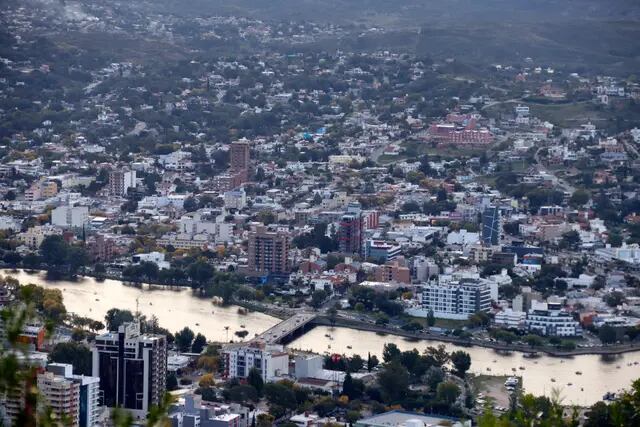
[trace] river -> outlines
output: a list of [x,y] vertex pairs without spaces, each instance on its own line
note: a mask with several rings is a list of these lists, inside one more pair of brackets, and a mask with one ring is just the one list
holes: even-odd
[[277,318],[257,312],[244,315],[239,314],[237,306],[222,307],[213,304],[211,299],[194,297],[188,288],[171,289],[157,286],[141,288],[125,285],[121,281],[107,279],[102,281],[89,277],[80,277],[75,281],[57,281],[47,280],[43,272],[31,274],[21,270],[0,270],[0,274],[15,277],[22,284],[32,283],[48,288],[54,288],[62,291],[66,308],[70,312],[104,322],[105,313],[112,308],[127,309],[135,312],[137,307],[141,313],[149,317],[156,315],[160,325],[172,332],[176,332],[186,326],[205,335],[211,341],[224,341],[234,338],[234,332],[245,329],[249,332],[248,337],[253,337],[279,322]]
[[[115,307],[135,311],[137,299],[140,312],[147,316],[156,315],[161,326],[176,331],[186,326],[205,335],[210,340],[225,341],[234,337],[234,332],[245,327],[251,337],[278,323],[278,319],[258,312],[241,315],[235,306],[221,307],[213,305],[210,299],[195,298],[188,289],[174,290],[158,287],[139,289],[114,280],[98,281],[92,278],[80,278],[76,281],[48,281],[43,273],[30,274],[22,271],[2,270],[1,274],[13,276],[23,284],[34,283],[49,288],[62,289],[65,305],[68,311],[102,321],[108,309]],[[537,395],[550,395],[553,388],[559,389],[566,403],[586,406],[600,400],[606,391],[615,392],[630,386],[633,380],[640,377],[640,366],[632,363],[640,361],[640,351],[616,356],[583,355],[568,358],[544,356],[533,359],[524,358],[522,353],[513,352],[509,355],[498,354],[494,350],[480,347],[462,347],[451,344],[445,344],[448,350],[462,349],[471,355],[472,363],[470,371],[479,374],[512,375],[515,367],[517,375],[522,376],[525,390]],[[395,343],[402,351],[416,348],[420,351],[431,345],[439,345],[437,341],[410,341],[401,337],[390,335],[382,336],[375,333],[344,328],[333,328],[321,326],[313,329],[289,344],[290,348],[314,351],[320,353],[360,354],[364,358],[370,353],[381,358],[383,345],[388,342]],[[583,375],[577,375],[575,371],[581,371]],[[224,326],[229,326],[228,333]]]

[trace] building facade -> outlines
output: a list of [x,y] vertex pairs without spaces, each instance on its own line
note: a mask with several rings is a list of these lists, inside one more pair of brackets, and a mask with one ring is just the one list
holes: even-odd
[[106,333],[96,337],[92,350],[92,358],[93,376],[100,378],[100,388],[104,397],[104,404],[109,407],[120,407],[129,411],[136,417],[141,418],[145,416],[151,406],[159,404],[163,399],[166,389],[167,361],[167,350],[166,337],[161,335],[140,334],[140,325],[136,322],[122,324],[118,331]]
[[458,281],[454,281],[446,283],[433,282],[422,286],[421,301],[422,312],[428,313],[429,311],[433,311],[435,317],[440,318],[466,320],[471,315],[479,311],[488,312],[491,307],[491,292],[490,287],[485,281],[473,279],[461,279]]
[[500,241],[501,229],[501,221],[499,208],[496,206],[489,206],[484,209],[482,219],[482,243],[487,246],[497,245]]
[[253,367],[259,371],[264,381],[272,381],[276,378],[284,375],[288,375],[289,365],[289,357],[282,345],[269,345],[259,341],[225,346],[223,351],[224,371],[225,378],[246,378]]
[[249,233],[248,256],[248,274],[256,276],[283,275],[288,275],[291,270],[289,259],[290,241],[290,234],[283,232],[269,231],[266,227],[260,226]]
[[121,197],[126,195],[129,188],[136,188],[136,170],[127,171],[119,170],[114,170],[109,173],[108,189],[111,196],[116,196]]
[[531,332],[540,334],[544,336],[579,336],[582,332],[578,321],[574,320],[573,316],[562,309],[562,304],[555,302],[540,303],[534,302],[531,309],[527,312],[526,327]]

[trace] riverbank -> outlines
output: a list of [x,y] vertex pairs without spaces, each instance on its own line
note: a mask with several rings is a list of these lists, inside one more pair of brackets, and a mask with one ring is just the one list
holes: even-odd
[[[480,347],[493,349],[497,351],[530,353],[537,352],[556,357],[569,357],[583,355],[618,355],[633,352],[640,351],[640,343],[621,344],[602,347],[578,348],[571,350],[563,350],[550,347],[533,347],[526,345],[499,343],[501,342],[461,338],[449,335],[411,332],[400,329],[359,321],[338,316],[333,324],[326,315],[319,313],[319,317],[315,319],[313,324],[327,326],[338,326],[351,329],[398,336],[414,340],[427,340],[445,343],[449,343],[465,347]],[[80,284],[84,279],[90,279],[97,282],[112,281],[118,281],[124,286],[136,289],[163,289],[175,291],[182,291],[191,290],[189,286],[131,282],[124,281],[116,277],[106,277],[102,275],[85,274],[76,276],[71,282]],[[272,307],[250,301],[233,300],[229,307],[240,306],[255,312],[267,315],[280,320],[286,319],[297,311],[287,307]],[[16,269],[10,267],[4,271],[7,275],[19,275],[22,271],[28,278],[46,274],[46,270],[38,270]],[[204,301],[209,300],[189,292],[191,297]],[[23,285],[29,283],[29,279],[22,278]],[[38,282],[42,277],[38,277],[34,282]],[[55,278],[52,282],[63,280]]]
[[571,350],[563,350],[546,347],[532,347],[527,345],[509,344],[492,341],[477,340],[472,338],[466,339],[448,335],[411,332],[368,323],[341,317],[337,317],[333,323],[327,316],[319,316],[312,322],[316,325],[342,327],[346,328],[373,332],[381,334],[393,335],[415,340],[427,340],[453,344],[465,347],[472,347],[474,346],[488,348],[498,351],[510,352],[514,351],[524,353],[530,353],[534,352],[541,353],[555,357],[569,357],[581,355],[617,355],[630,352],[640,351],[640,343],[625,344],[602,347],[578,348]]

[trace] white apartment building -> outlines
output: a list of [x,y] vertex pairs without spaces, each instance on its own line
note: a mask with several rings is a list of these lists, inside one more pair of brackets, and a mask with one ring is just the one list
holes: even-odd
[[[99,377],[79,375],[73,375],[73,366],[69,364],[56,363],[52,363],[47,366],[47,374],[53,374],[55,377],[73,381],[79,387],[78,405],[79,403],[78,424],[79,427],[92,427],[98,424],[101,412],[101,407],[99,406],[100,396]],[[40,384],[40,378],[38,380]]]
[[89,222],[89,210],[87,206],[58,206],[51,213],[51,222],[53,226],[64,227],[81,228]]
[[526,327],[526,323],[527,313],[520,311],[515,311],[508,308],[496,314],[494,322],[496,326],[508,329],[513,329],[524,330]]
[[157,265],[159,269],[170,269],[170,263],[165,260],[165,254],[163,253],[154,251],[154,252],[140,254],[136,254],[132,256],[133,262],[137,264],[143,262],[149,262],[153,263]]
[[224,205],[226,209],[231,209],[242,210],[246,206],[247,202],[246,193],[242,188],[238,190],[230,191],[224,193]]
[[226,346],[223,351],[224,369],[224,375],[228,378],[246,378],[252,368],[256,368],[262,375],[263,381],[272,381],[281,376],[289,374],[289,356],[282,345],[268,345],[263,342],[254,341],[249,343],[231,344]]
[[582,332],[579,324],[570,313],[562,310],[562,304],[558,302],[550,302],[542,303],[534,301],[531,308],[527,314],[526,326],[528,330],[546,336],[579,336]]
[[489,285],[486,281],[475,279],[464,278],[456,281],[434,281],[422,286],[422,290],[419,296],[420,300],[420,304],[418,308],[409,310],[409,314],[420,317],[426,317],[431,310],[436,318],[466,320],[471,315],[479,311],[489,312],[491,305],[491,290]]
[[79,384],[75,382],[71,379],[56,375],[52,372],[46,372],[37,375],[37,388],[52,411],[59,418],[68,418],[72,426],[79,426],[80,392]]
[[624,244],[620,247],[616,248],[608,244],[607,244],[605,248],[596,249],[595,254],[606,261],[611,261],[615,260],[624,262],[635,265],[640,265],[640,246],[637,244],[632,244],[630,245]]

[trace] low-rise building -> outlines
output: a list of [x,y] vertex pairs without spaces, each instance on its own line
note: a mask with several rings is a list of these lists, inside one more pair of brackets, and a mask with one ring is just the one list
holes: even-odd
[[224,364],[224,376],[227,378],[246,378],[252,368],[258,369],[264,381],[272,381],[281,376],[288,375],[289,357],[282,345],[272,345],[257,341],[253,341],[248,343],[232,344],[227,345],[222,351]]
[[534,302],[527,314],[526,325],[529,332],[538,333],[545,336],[579,336],[582,332],[578,321],[574,320],[573,316],[569,313],[563,310],[561,302],[545,302],[547,303]]

